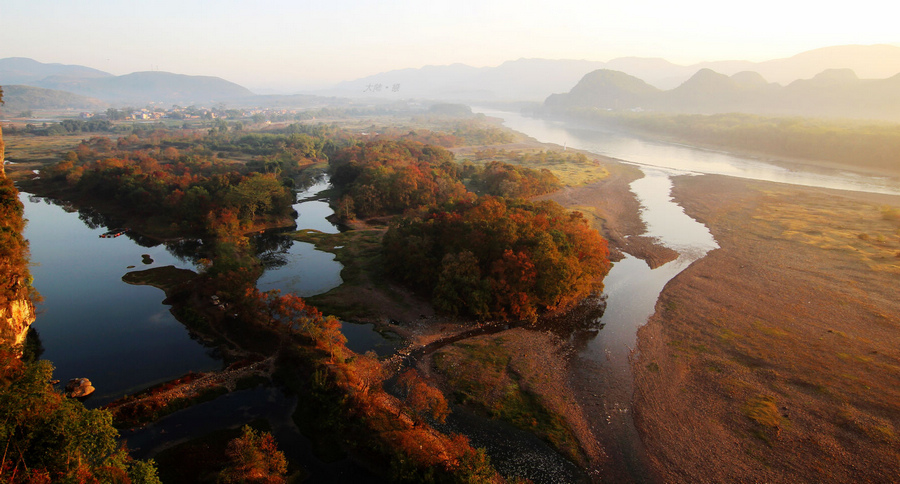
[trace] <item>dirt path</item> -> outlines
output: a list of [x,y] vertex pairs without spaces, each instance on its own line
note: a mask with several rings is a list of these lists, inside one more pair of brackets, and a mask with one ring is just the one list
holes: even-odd
[[274,362],[277,356],[272,356],[267,359],[238,368],[206,373],[199,377],[185,384],[176,385],[169,389],[151,394],[135,399],[113,404],[116,408],[121,409],[138,406],[148,401],[164,406],[176,399],[197,397],[205,390],[215,387],[222,387],[229,391],[234,391],[239,380],[253,376],[261,376],[270,379],[274,368]]

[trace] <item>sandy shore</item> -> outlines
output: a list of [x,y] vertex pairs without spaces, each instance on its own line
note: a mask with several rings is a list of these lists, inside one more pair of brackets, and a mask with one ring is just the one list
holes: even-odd
[[646,228],[640,216],[641,205],[629,188],[631,182],[642,177],[642,173],[637,167],[608,160],[605,165],[610,174],[607,178],[599,182],[577,187],[566,187],[545,197],[559,203],[568,209],[582,211],[593,225],[609,242],[610,256],[613,261],[620,260],[624,251],[645,261],[653,268],[657,267],[677,258],[677,252],[658,244],[654,239],[642,236]]
[[635,378],[635,418],[655,471],[667,482],[897,482],[900,478],[900,288],[900,225],[883,217],[883,206],[900,207],[900,197],[863,194],[750,181],[717,176],[676,177],[673,195],[689,214],[709,227],[720,246],[669,282],[657,303],[657,312],[639,332],[639,355],[633,363]]

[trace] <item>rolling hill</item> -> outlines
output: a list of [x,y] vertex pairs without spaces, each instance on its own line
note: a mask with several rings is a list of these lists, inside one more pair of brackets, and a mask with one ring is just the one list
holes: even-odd
[[94,97],[112,103],[139,103],[154,102],[175,103],[185,105],[217,102],[237,99],[254,95],[248,89],[220,78],[207,76],[192,76],[156,71],[147,71],[118,76],[91,79],[63,77],[53,77],[42,80],[38,84],[42,87],[66,91],[86,96]]
[[786,86],[768,82],[760,73],[744,71],[730,76],[707,69],[702,69],[676,88],[664,91],[653,88],[642,80],[624,73],[605,69],[589,73],[567,93],[550,95],[543,104],[547,111],[558,113],[574,109],[594,108],[605,110],[634,110],[676,113],[711,114],[733,112],[761,114],[864,118],[900,121],[900,74],[884,79],[860,79],[852,69],[828,69],[809,79],[797,80]]
[[48,64],[39,62],[29,58],[13,57],[0,59],[0,85],[33,85],[47,78],[56,76],[89,79],[95,79],[107,77],[112,77],[112,74],[88,67],[76,65],[67,65],[55,63]]
[[[203,76],[191,76],[157,71],[139,72],[118,76],[84,66],[48,64],[25,58],[0,58],[0,85],[24,85],[58,91],[63,91],[77,95],[98,99],[104,102],[118,104],[144,104],[152,102],[176,103],[185,105],[226,101],[253,96],[252,92],[241,86],[217,77]],[[36,91],[32,91],[29,98],[35,100]],[[52,95],[57,99],[61,99],[60,95]]]
[[52,110],[72,109],[77,110],[93,111],[107,108],[108,104],[97,99],[78,95],[68,92],[21,85],[4,85],[3,90],[3,98],[4,104],[0,107],[0,111],[6,116],[14,116],[21,112],[35,109]]
[[[760,62],[729,60],[680,65],[658,58],[621,57],[605,62],[577,60],[520,59],[506,62],[498,66],[477,68],[461,64],[389,71],[336,85],[328,94],[357,97],[374,96],[401,98],[423,98],[474,102],[483,101],[535,101],[545,99],[548,95],[567,91],[588,73],[600,69],[618,71],[640,79],[658,89],[671,90],[691,79],[698,71],[708,70],[729,76],[746,72],[754,72],[766,80],[785,85],[800,79],[808,79],[827,69],[852,69],[864,78],[879,79],[900,73],[900,47],[889,45],[848,45],[822,48],[801,53],[791,57]],[[371,88],[380,85],[382,89],[375,93]],[[740,75],[735,82],[742,82]]]

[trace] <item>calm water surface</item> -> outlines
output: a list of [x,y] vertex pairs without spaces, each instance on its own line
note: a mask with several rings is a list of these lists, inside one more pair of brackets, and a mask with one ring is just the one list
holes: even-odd
[[[110,239],[98,237],[109,229],[90,211],[77,212],[22,192],[20,196],[28,222],[24,235],[29,241],[34,285],[43,298],[33,327],[38,331],[44,348],[42,358],[50,360],[56,366],[55,377],[64,382],[77,377],[88,377],[97,390],[85,403],[90,407],[100,406],[122,396],[187,373],[213,370],[222,367],[222,361],[212,349],[195,340],[162,302],[165,297],[164,292],[154,287],[129,285],[120,279],[127,272],[171,265],[181,268],[197,270],[191,260],[193,250],[188,243],[169,247],[151,242],[132,234]],[[261,256],[268,268],[257,285],[261,290],[278,289],[305,297],[326,292],[342,283],[340,276],[341,267],[332,254],[316,250],[312,244],[288,240],[281,236],[284,240],[268,240]],[[297,195],[298,227],[336,234],[337,228],[324,218],[332,213],[326,202],[312,199],[331,185],[324,179]],[[348,337],[357,348],[384,353],[394,346],[371,328],[347,324]],[[189,254],[183,257],[172,254]]]
[[877,193],[900,194],[900,179],[874,176],[837,169],[822,168],[806,165],[791,168],[757,159],[735,155],[721,151],[701,149],[683,145],[650,140],[620,132],[558,121],[533,118],[516,113],[477,108],[472,108],[477,112],[503,119],[505,126],[530,136],[542,142],[554,143],[619,159],[629,163],[690,173],[714,174],[808,186]]
[[[78,212],[69,212],[59,206],[21,193],[28,221],[24,235],[29,241],[34,285],[43,298],[33,327],[39,332],[44,349],[42,358],[50,360],[56,366],[55,377],[64,382],[77,377],[89,377],[97,391],[85,404],[99,406],[123,395],[192,371],[207,371],[222,367],[213,350],[195,341],[184,326],[176,320],[161,301],[165,298],[163,291],[154,287],[128,285],[120,279],[126,272],[170,265],[193,270],[192,262],[173,256],[164,245],[143,247],[127,236],[110,239],[99,238],[106,228],[91,228],[80,218]],[[143,254],[148,254],[153,262],[145,265]]]
[[[317,250],[313,244],[291,240],[286,243],[287,249],[271,255],[272,263],[265,264],[265,271],[257,282],[257,287],[261,292],[277,289],[284,293],[294,293],[302,298],[324,293],[339,286],[342,282],[340,275],[343,266],[335,260],[334,254]],[[338,233],[339,229],[325,218],[334,213],[325,201],[315,199],[321,192],[331,187],[328,179],[322,179],[297,195],[298,202],[292,206],[297,212],[297,230],[310,229],[332,234]],[[275,234],[267,234],[262,237],[287,237]]]

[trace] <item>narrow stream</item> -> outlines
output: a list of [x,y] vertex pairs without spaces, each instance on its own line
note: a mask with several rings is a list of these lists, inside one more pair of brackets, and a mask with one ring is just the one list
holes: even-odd
[[643,167],[644,177],[633,182],[629,187],[641,203],[641,216],[647,227],[644,235],[653,237],[680,254],[678,258],[653,270],[645,262],[630,255],[615,263],[605,281],[606,309],[600,320],[603,329],[590,341],[579,349],[579,356],[593,363],[592,367],[599,369],[595,375],[604,391],[596,401],[607,428],[597,433],[604,448],[612,458],[611,466],[604,471],[604,482],[651,482],[643,446],[632,416],[633,379],[630,358],[637,343],[637,331],[655,311],[656,302],[665,285],[674,277],[708,252],[718,247],[708,229],[685,214],[680,206],[673,202],[669,195],[672,185],[668,172]]

